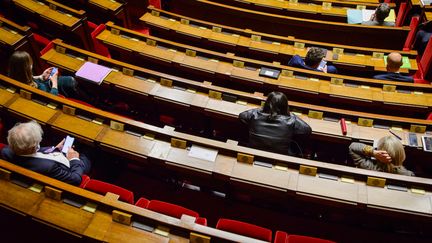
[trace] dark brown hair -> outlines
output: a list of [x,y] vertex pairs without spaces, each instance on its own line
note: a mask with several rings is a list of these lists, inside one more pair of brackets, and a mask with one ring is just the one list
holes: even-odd
[[32,59],[28,53],[24,51],[15,51],[12,55],[9,60],[8,72],[8,76],[11,78],[34,87],[36,85],[33,80],[32,69],[33,62]]

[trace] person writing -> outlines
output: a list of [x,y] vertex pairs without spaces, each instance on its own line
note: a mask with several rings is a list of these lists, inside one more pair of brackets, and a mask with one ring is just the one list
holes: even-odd
[[328,73],[337,73],[337,68],[332,65],[327,65],[327,63],[324,59],[326,56],[326,50],[322,48],[315,47],[311,47],[308,51],[304,60],[298,55],[294,55],[288,63],[288,66],[296,67],[305,69],[310,70],[318,71]]
[[255,148],[283,154],[294,155],[296,150],[292,147],[295,143],[293,139],[295,135],[307,135],[311,134],[311,130],[310,126],[297,116],[289,112],[288,105],[288,99],[282,92],[271,92],[268,96],[266,101],[263,107],[245,111],[239,114],[239,117],[242,123],[248,125],[249,131],[249,145]]
[[78,95],[77,84],[76,80],[70,76],[58,76],[58,71],[52,72],[54,68],[52,67],[45,70],[41,75],[37,76],[33,76],[32,70],[33,64],[33,60],[27,52],[23,51],[15,51],[10,58],[9,63],[8,72],[8,76],[11,78],[39,89],[50,93],[56,95],[60,94],[66,97],[77,98]]
[[415,176],[413,172],[407,169],[402,165],[406,157],[404,149],[402,143],[398,139],[393,136],[385,136],[378,140],[377,149],[378,150],[374,150],[372,146],[361,143],[353,142],[349,147],[349,153],[354,162],[355,165],[360,168],[372,170],[392,173],[411,176]]
[[82,178],[82,174],[90,172],[91,164],[86,156],[77,152],[72,147],[68,148],[66,155],[59,151],[63,149],[64,140],[54,147],[50,147],[40,148],[40,143],[42,140],[43,131],[40,125],[34,121],[23,123],[17,123],[13,128],[9,130],[7,138],[8,146],[4,147],[1,151],[2,158],[12,163],[67,183],[75,185],[80,185]]
[[387,57],[387,63],[386,67],[387,73],[381,74],[380,74],[373,76],[374,79],[387,80],[399,81],[410,82],[414,82],[413,77],[411,76],[407,76],[400,74],[400,68],[403,64],[403,60],[402,55],[396,52],[391,52]]

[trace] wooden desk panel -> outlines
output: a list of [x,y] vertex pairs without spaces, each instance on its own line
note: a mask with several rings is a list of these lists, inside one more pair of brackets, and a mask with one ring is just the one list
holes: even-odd
[[8,109],[12,110],[16,113],[22,114],[27,117],[35,119],[41,122],[46,123],[59,111],[55,110],[48,107],[32,101],[22,98],[18,98],[18,99],[8,106]]
[[53,121],[51,125],[65,131],[68,131],[78,136],[93,140],[95,140],[99,133],[104,129],[104,125],[99,125],[90,121],[87,121],[83,119],[77,118],[77,117],[61,113],[54,121]]
[[107,231],[105,236],[103,240],[105,242],[124,242],[126,238],[128,242],[140,242],[144,243],[149,242],[160,242],[164,243],[173,242],[189,242],[189,240],[184,238],[181,239],[177,238],[176,240],[172,239],[173,235],[166,237],[152,233],[129,226],[114,222],[111,222],[109,229]]
[[147,139],[123,132],[118,131],[106,128],[107,129],[100,141],[102,147],[106,145],[113,149],[118,149],[126,151],[134,154],[146,156],[151,153],[156,141]]
[[74,72],[78,71],[79,69],[85,62],[83,59],[79,59],[69,56],[60,53],[53,49],[51,49],[40,58],[46,61],[50,64],[63,68],[69,71]]
[[4,27],[0,26],[0,42],[3,42],[7,44],[8,45],[12,46],[14,45],[25,38],[25,36],[21,35],[15,31],[6,29]]
[[374,187],[367,187],[367,191],[368,199],[367,201],[369,206],[376,207],[392,209],[397,209],[401,211],[411,211],[417,213],[431,215],[432,211],[432,198],[429,192],[424,195],[421,195],[409,192],[404,192]]
[[205,160],[192,157],[188,155],[189,151],[189,150],[172,147],[167,155],[165,163],[169,165],[182,167],[181,168],[206,174],[210,176],[211,175],[213,171],[215,166],[215,162]]
[[30,0],[13,0],[14,3],[23,7],[31,12],[34,12],[38,14],[43,18],[47,18],[51,21],[56,23],[60,25],[64,25],[70,28],[71,28],[75,25],[81,20],[69,14],[61,13],[55,10],[49,8],[49,6],[42,2]]
[[[158,85],[149,81],[142,80],[135,77],[125,75],[121,72],[111,71],[111,73],[105,78],[103,82],[114,84],[116,86],[120,88],[123,88],[127,90],[142,94],[147,95],[154,92],[158,87]],[[131,87],[135,88],[132,91]]]
[[45,199],[39,204],[34,209],[31,213],[32,216],[38,219],[48,222],[53,225],[63,228],[75,233],[82,235],[90,223],[93,217],[93,213],[88,212],[76,207],[66,204],[61,201],[56,201],[52,199]]
[[234,164],[234,166],[231,175],[231,179],[236,181],[240,180],[247,184],[259,185],[264,187],[275,188],[276,190],[287,191],[289,181],[291,174],[287,172],[269,168],[248,164],[238,162]]
[[110,0],[89,0],[89,3],[91,3],[99,6],[103,8],[110,9],[108,10],[114,11],[118,10],[122,5],[122,4],[116,1]]
[[[9,181],[4,180],[0,180],[0,198],[1,206],[5,206],[16,210],[24,214],[30,214],[37,205],[44,199],[44,195],[39,193],[31,192],[29,189],[13,184]],[[10,190],[12,186],[13,190]]]
[[[176,9],[176,13],[189,15],[189,16],[207,21],[217,22],[221,24],[233,26],[239,28],[252,29],[278,35],[292,35],[298,38],[350,45],[355,45],[369,47],[380,48],[402,49],[404,43],[409,31],[409,27],[390,27],[353,25],[345,23],[341,23],[286,16],[267,13],[240,8],[205,0],[178,0],[170,2],[169,7]],[[372,35],[376,37],[372,40],[367,41],[363,37],[366,35]],[[384,40],[390,38],[393,40],[391,44]],[[196,11],[199,7],[200,11]]]
[[3,106],[12,98],[16,95],[15,94],[7,91],[8,90],[2,89],[0,87],[0,105]]
[[205,108],[206,110],[220,114],[224,114],[237,118],[240,113],[255,107],[230,102],[221,100],[213,99],[210,98]]
[[[360,185],[356,184],[344,183],[343,182],[320,178],[315,176],[299,175],[297,185],[297,193],[304,193],[309,194],[320,197],[324,196],[325,197],[343,201],[356,205],[358,200],[359,190]],[[332,190],[323,190],[323,188],[332,188]]]

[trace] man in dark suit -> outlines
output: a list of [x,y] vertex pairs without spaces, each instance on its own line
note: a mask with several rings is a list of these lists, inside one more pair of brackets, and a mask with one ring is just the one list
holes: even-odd
[[386,80],[399,81],[408,82],[412,82],[414,81],[412,76],[405,76],[399,73],[399,70],[403,63],[402,61],[402,57],[399,53],[395,52],[391,52],[387,57],[387,63],[386,70],[387,68],[387,73],[375,75],[373,78],[376,79]]
[[320,66],[321,61],[325,58],[326,54],[326,50],[321,48],[315,47],[311,47],[308,51],[304,60],[298,55],[294,55],[288,63],[288,66],[296,67],[311,70],[323,72],[328,73],[337,73],[337,70],[335,66],[329,65],[326,64],[321,67]]
[[391,10],[389,5],[386,3],[381,3],[377,8],[369,21],[362,22],[362,25],[377,26],[395,26],[395,23],[393,22],[388,22],[384,20],[389,16],[390,10]]
[[4,159],[15,164],[31,170],[74,185],[79,185],[82,179],[81,175],[90,171],[91,164],[85,155],[81,155],[70,146],[65,156],[61,151],[64,143],[64,140],[55,147],[40,148],[39,144],[41,142],[43,133],[42,129],[38,123],[34,121],[31,121],[26,123],[17,123],[8,133],[8,146],[1,150],[1,154]]

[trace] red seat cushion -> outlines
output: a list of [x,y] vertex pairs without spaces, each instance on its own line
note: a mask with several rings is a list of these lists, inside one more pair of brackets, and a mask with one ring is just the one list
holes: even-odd
[[239,221],[221,218],[218,222],[216,226],[216,228],[222,230],[227,231],[238,234],[254,238],[270,242],[272,241],[272,231],[266,228],[265,228],[251,224]]
[[110,192],[119,195],[120,197],[119,199],[122,201],[127,202],[131,204],[134,204],[134,197],[133,192],[130,191],[121,187],[108,183],[102,181],[96,180],[91,179],[85,186],[84,188],[91,191],[95,192],[99,194],[104,195],[108,192]]
[[143,197],[141,197],[136,203],[135,205],[142,208],[147,208],[150,201],[147,199]]
[[1,143],[0,144],[0,153],[2,149],[6,146],[8,145]]
[[179,218],[181,218],[182,214],[185,214],[194,217],[198,218],[199,214],[196,212],[180,206],[173,204],[168,203],[161,201],[155,200],[151,200],[147,208],[150,210],[154,211],[174,217]]
[[145,27],[141,27],[143,28],[134,29],[134,31],[136,31],[146,35],[150,35],[150,29]]

